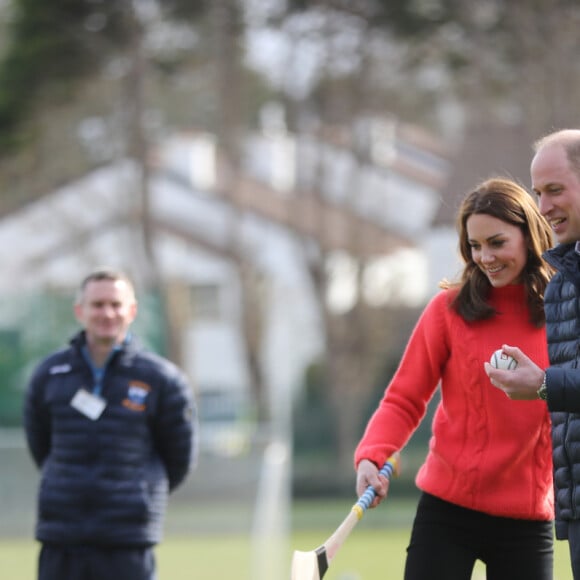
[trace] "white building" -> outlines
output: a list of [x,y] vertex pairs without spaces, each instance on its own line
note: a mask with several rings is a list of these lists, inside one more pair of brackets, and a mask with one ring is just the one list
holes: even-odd
[[[250,257],[253,265],[264,279],[265,319],[262,361],[265,376],[272,393],[291,393],[300,383],[305,368],[323,348],[316,304],[304,266],[304,251],[316,251],[316,231],[308,242],[275,213],[280,204],[298,202],[301,192],[317,189],[326,207],[337,207],[347,215],[356,216],[368,230],[374,229],[399,242],[367,257],[365,295],[368,300],[423,303],[436,288],[436,279],[454,274],[455,248],[450,248],[450,236],[432,240],[429,227],[441,204],[439,189],[448,174],[448,161],[421,135],[395,133],[391,124],[373,132],[365,128],[366,156],[363,163],[342,147],[339,139],[321,144],[309,138],[296,139],[286,134],[256,135],[248,139],[245,151],[245,172],[268,186],[269,193],[241,205],[231,204],[220,186],[219,160],[211,135],[178,135],[164,143],[156,153],[156,167],[152,174],[149,200],[155,235],[154,256],[162,278],[180,289],[183,315],[183,365],[202,396],[226,392],[235,397],[246,397],[251,387],[241,330],[240,273],[232,256],[232,247]],[[0,295],[23,294],[43,288],[73,290],[90,268],[103,264],[124,268],[136,280],[138,291],[147,271],[141,227],[135,226],[140,204],[140,173],[135,163],[125,161],[97,170],[0,220],[0,258],[4,275],[0,279]],[[347,247],[340,249],[340,238],[328,261],[334,276],[329,295],[338,309],[347,307],[357,295]],[[0,310],[0,327],[9,328],[17,323],[17,309],[5,301]],[[142,307],[140,317],[148,316]]]

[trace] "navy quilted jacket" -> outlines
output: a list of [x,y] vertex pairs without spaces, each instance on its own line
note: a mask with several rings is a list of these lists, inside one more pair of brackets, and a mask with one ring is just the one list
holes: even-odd
[[82,332],[72,339],[70,346],[51,355],[39,364],[32,376],[25,399],[24,418],[27,440],[32,457],[42,472],[38,496],[36,538],[43,542],[122,546],[150,546],[161,540],[168,493],[184,480],[195,460],[194,427],[196,423],[193,397],[186,378],[177,367],[165,359],[142,349],[133,338],[112,356],[107,366],[102,383],[102,395],[108,403],[98,420],[92,420],[70,405],[74,395],[83,387],[90,391],[93,387],[93,373],[81,350],[86,338]]
[[566,538],[564,521],[580,519],[580,370],[579,366],[580,350],[580,256],[575,249],[575,244],[562,244],[548,251],[544,257],[558,271],[549,283],[545,293],[545,306],[550,367],[547,371],[548,405],[552,420],[552,429],[556,515],[556,533],[559,538]]

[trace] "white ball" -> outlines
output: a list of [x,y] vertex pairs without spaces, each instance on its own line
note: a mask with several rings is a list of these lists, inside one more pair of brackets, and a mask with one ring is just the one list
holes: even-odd
[[498,369],[507,370],[515,370],[517,366],[517,361],[512,357],[504,353],[502,349],[497,349],[492,355],[490,360],[490,364],[494,367]]

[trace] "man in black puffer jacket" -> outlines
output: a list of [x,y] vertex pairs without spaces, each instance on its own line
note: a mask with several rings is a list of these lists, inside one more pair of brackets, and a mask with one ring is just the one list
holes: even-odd
[[71,341],[69,347],[54,353],[41,362],[33,372],[25,398],[24,419],[29,450],[41,473],[36,531],[36,538],[42,543],[38,569],[38,580],[152,580],[156,577],[153,548],[162,538],[164,516],[169,493],[182,483],[195,463],[195,412],[192,392],[184,374],[168,360],[143,349],[128,331],[138,311],[132,283],[123,273],[103,268],[90,274],[82,283],[75,306],[75,315],[83,328]]
[[550,368],[541,370],[517,348],[506,345],[505,351],[519,362],[516,371],[499,371],[486,364],[486,370],[493,384],[502,389],[513,399],[527,400],[540,398],[546,400],[551,414],[557,539],[568,539],[574,579],[580,580],[580,263],[580,130],[568,129],[550,134],[536,143],[531,169],[533,189],[538,198],[540,211],[551,225],[558,246],[548,251],[544,257],[556,271],[546,290],[544,299]]

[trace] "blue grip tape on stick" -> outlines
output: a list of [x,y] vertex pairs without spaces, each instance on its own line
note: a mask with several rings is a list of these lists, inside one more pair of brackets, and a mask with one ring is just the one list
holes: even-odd
[[[360,497],[352,509],[355,511],[360,519],[371,504],[377,495],[375,489],[370,485]],[[397,472],[397,465],[398,457],[393,456],[387,460],[387,461],[381,469],[378,474],[384,476],[390,480],[394,472]]]

